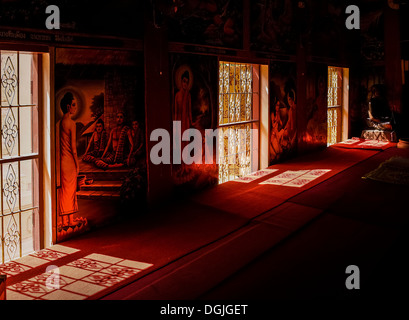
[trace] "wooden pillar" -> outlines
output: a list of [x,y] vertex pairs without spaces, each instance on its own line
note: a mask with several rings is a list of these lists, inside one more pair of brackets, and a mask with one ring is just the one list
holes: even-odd
[[300,42],[297,46],[297,61],[296,59],[297,67],[297,104],[296,117],[297,139],[298,144],[297,147],[297,153],[300,154],[305,153],[308,147],[303,139],[305,134],[307,130],[307,119],[306,92],[306,79],[307,75],[306,54],[306,49]]
[[307,103],[307,53],[311,53],[308,43],[310,42],[306,31],[308,28],[307,18],[309,10],[305,2],[301,1],[295,11],[295,26],[297,33],[296,55],[297,75],[297,96],[296,101],[297,105],[296,114],[297,144],[297,153],[300,154],[307,152],[308,146],[305,141],[305,136],[307,129],[308,116]]
[[150,152],[153,146],[159,142],[150,142],[150,136],[153,130],[158,129],[166,129],[171,135],[171,117],[169,67],[168,48],[167,32],[163,26],[155,26],[153,22],[146,18],[145,23],[144,45],[145,73],[145,108],[147,143],[148,179],[148,202],[151,207],[162,203],[166,198],[171,196],[172,187],[171,170],[171,165],[154,165],[150,160]]
[[401,61],[400,32],[400,23],[399,11],[391,8],[387,6],[385,10],[385,58],[385,80],[388,90],[388,98],[390,105],[398,114],[402,113],[401,104],[402,84]]

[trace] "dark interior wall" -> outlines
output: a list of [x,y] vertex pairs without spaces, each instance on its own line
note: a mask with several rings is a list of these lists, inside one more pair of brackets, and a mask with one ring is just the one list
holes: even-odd
[[408,20],[409,14],[409,3],[405,3],[407,4],[402,4],[399,13],[400,30],[401,38],[401,47],[402,59],[409,60],[409,18]]
[[[400,17],[400,22],[401,44],[401,48],[402,60],[409,61],[409,8],[409,3],[401,4]],[[408,123],[409,119],[409,72],[405,70],[404,75],[404,82],[402,88],[402,116],[401,123]],[[402,136],[405,137],[409,137],[409,126],[405,126],[401,126]]]
[[368,117],[369,104],[368,103],[371,94],[370,92],[372,87],[377,84],[385,85],[385,72],[383,64],[379,64],[378,66],[371,66],[355,68],[350,68],[350,101],[349,105],[351,126],[350,127],[350,137],[359,137],[363,128],[366,126],[365,121]]
[[370,93],[372,86],[378,84],[385,85],[385,64],[384,21],[384,14],[385,4],[377,1],[371,4],[369,1],[365,1],[361,7],[361,29],[353,32],[356,37],[354,38],[355,58],[351,60],[350,69],[350,137],[360,136],[362,130],[365,126],[365,122],[368,116]]
[[345,50],[348,41],[351,34],[345,27],[345,9],[351,2],[343,0],[306,0],[303,12],[305,23],[305,28],[300,30],[305,44],[307,48],[308,55],[318,57],[322,57],[331,58],[338,62],[345,61],[349,56],[349,50]]
[[391,108],[399,117],[402,113],[401,99],[402,91],[402,80],[401,59],[401,55],[399,15],[399,11],[389,8],[385,9],[385,21],[384,25],[385,31],[385,76],[388,93],[388,100]]
[[165,25],[168,29],[169,40],[173,42],[187,43],[201,45],[206,45],[235,48],[240,49],[243,47],[243,1],[237,1],[222,0],[214,1],[183,1],[175,2],[163,0],[153,1],[155,12],[159,18],[158,23]]
[[297,5],[295,1],[256,0],[250,2],[250,9],[251,17],[249,29],[250,33],[250,47],[253,51],[276,52],[296,55],[298,35],[299,18],[297,15]]
[[120,0],[112,1],[80,0],[0,0],[0,16],[1,26],[35,29],[41,30],[45,28],[45,22],[49,14],[46,14],[46,8],[50,5],[56,5],[60,10],[60,14],[61,32],[79,33],[114,36],[125,36],[139,38],[143,38],[143,17],[145,1]]
[[[235,43],[223,42],[218,38],[210,39],[211,33],[197,33],[194,38],[190,37],[191,33],[182,35],[181,30],[183,25],[191,22],[189,8],[195,13],[195,17],[201,26],[213,27],[219,23],[218,17],[223,7],[189,7],[190,1],[180,1],[187,6],[176,14],[172,11],[170,2],[163,1],[158,9],[163,15],[162,24],[170,30],[179,28],[176,34],[167,36],[170,42],[175,41],[190,45],[210,45],[215,50],[203,49],[203,55],[213,55],[225,60],[225,55],[239,55],[241,60],[251,62],[255,56],[269,59],[270,69],[283,58],[297,65],[295,75],[297,98],[297,151],[294,155],[319,149],[326,146],[326,94],[321,94],[319,88],[320,81],[326,85],[327,67],[331,65],[350,68],[350,129],[349,136],[360,136],[367,114],[370,88],[375,84],[386,84],[389,89],[389,94],[396,98],[399,94],[393,87],[399,88],[398,78],[401,72],[396,68],[401,59],[396,55],[399,36],[396,12],[388,8],[384,1],[363,1],[358,4],[361,11],[361,30],[348,30],[345,26],[345,21],[348,16],[344,11],[350,3],[346,1],[307,1],[265,0],[249,1],[245,0],[242,5],[237,5],[231,10],[226,10],[226,18],[235,21],[233,35],[242,39]],[[228,53],[219,52],[217,48],[234,49]],[[249,12],[240,13],[240,8],[250,8]],[[246,21],[247,16],[249,23],[236,23],[242,18]],[[387,24],[391,19],[395,19],[393,24]],[[390,39],[385,42],[385,32]],[[275,85],[272,79],[270,87]],[[391,104],[398,105],[396,100]],[[243,43],[242,47],[237,43]]]
[[378,1],[363,1],[361,7],[361,28],[354,39],[354,46],[360,50],[354,54],[355,58],[350,60],[350,117],[351,123],[350,136],[358,136],[365,125],[365,122],[368,117],[368,103],[371,93],[371,88],[375,85],[381,85],[386,89],[386,94],[390,109],[393,114],[396,124],[395,128],[397,132],[398,137],[405,135],[405,131],[404,120],[407,107],[402,101],[402,81],[401,58],[403,58],[404,44],[401,51],[401,41],[405,36],[405,32],[401,33],[404,18],[405,14],[405,5],[398,9],[392,9],[386,2]]
[[[198,60],[206,56],[215,59],[233,59],[255,63],[262,61],[274,66],[280,59],[296,64],[297,118],[297,128],[298,154],[322,147],[324,143],[316,137],[314,141],[308,138],[308,120],[311,115],[311,101],[317,98],[312,87],[320,73],[329,65],[350,67],[350,104],[351,126],[350,136],[359,136],[367,112],[367,97],[372,84],[381,83],[388,85],[393,105],[399,105],[400,95],[398,91],[400,74],[397,64],[400,60],[396,53],[399,40],[399,16],[405,23],[404,12],[388,9],[385,0],[365,0],[358,3],[361,10],[361,30],[347,30],[345,26],[345,7],[350,4],[345,0],[316,1],[311,0],[301,1],[279,0],[198,1],[184,0],[175,2],[170,0],[140,1],[122,0],[104,3],[86,0],[82,1],[61,0],[52,3],[60,6],[62,23],[61,35],[68,32],[126,37],[143,41],[145,69],[145,95],[147,146],[148,155],[154,144],[149,141],[150,133],[157,128],[171,130],[172,110],[172,67],[169,62],[173,54],[192,54]],[[44,30],[44,22],[47,15],[42,11],[49,1],[2,0],[0,13],[3,26]],[[167,165],[157,166],[149,165],[150,194],[155,198],[160,197],[173,189],[172,168]],[[407,44],[402,44],[402,52],[407,54]],[[325,112],[323,104],[318,111],[322,116]],[[402,40],[406,39],[407,32],[402,32]],[[112,43],[112,38],[106,37],[106,43]],[[405,107],[401,105],[401,112],[405,113]],[[388,41],[384,36],[387,31]]]

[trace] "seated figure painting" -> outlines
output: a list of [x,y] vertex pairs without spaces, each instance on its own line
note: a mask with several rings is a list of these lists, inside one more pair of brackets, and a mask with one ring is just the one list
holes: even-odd
[[127,166],[131,167],[135,165],[138,159],[143,153],[144,142],[143,133],[139,123],[137,120],[133,120],[135,121],[132,121],[132,126],[130,130],[128,132],[129,144],[130,142],[131,148],[127,161]]
[[102,156],[105,150],[107,143],[107,134],[104,128],[104,123],[102,119],[98,119],[96,123],[95,130],[88,144],[85,154],[82,159],[85,162],[93,163]]
[[100,168],[105,169],[117,168],[122,167],[126,164],[126,149],[129,137],[128,136],[129,127],[125,125],[125,114],[122,112],[118,112],[116,118],[117,122],[117,126],[111,130],[108,142],[104,152],[99,160],[95,161],[95,165]]

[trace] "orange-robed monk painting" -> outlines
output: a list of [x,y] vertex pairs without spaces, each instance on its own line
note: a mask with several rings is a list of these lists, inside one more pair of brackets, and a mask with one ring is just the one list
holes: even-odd
[[80,168],[77,153],[76,125],[72,118],[77,110],[76,100],[71,92],[67,92],[60,101],[59,106],[63,116],[57,123],[56,128],[56,140],[57,166],[57,200],[58,198],[57,211],[59,216],[58,231],[60,241],[72,234],[85,230],[87,226],[87,219],[80,217],[74,218],[74,214],[78,212],[77,188],[79,172]]
[[72,93],[67,91],[60,103],[60,106],[63,113],[63,118],[57,124],[57,130],[59,134],[59,140],[56,142],[59,143],[60,163],[60,186],[58,190],[59,198],[59,212],[63,219],[62,226],[74,226],[75,222],[72,215],[78,211],[78,207],[76,191],[77,187],[77,179],[79,171],[79,166],[77,154],[76,139],[76,131],[75,124],[71,117],[76,111],[76,103]]

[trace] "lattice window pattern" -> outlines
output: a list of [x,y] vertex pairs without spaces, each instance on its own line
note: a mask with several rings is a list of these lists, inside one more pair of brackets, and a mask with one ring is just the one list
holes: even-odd
[[253,81],[253,66],[250,64],[245,64],[221,62],[219,68],[219,125],[226,124],[231,124],[239,122],[252,120],[252,115]]
[[219,169],[219,183],[223,183],[247,175],[251,173],[251,147],[252,143],[251,132],[251,124],[244,124],[244,125],[221,128],[219,135],[220,158]]
[[34,91],[38,88],[37,61],[37,54],[27,52],[7,51],[0,51],[0,128],[1,132],[0,155],[0,250],[0,264],[28,254],[34,251],[36,234],[34,222],[38,214],[38,136],[38,92]]
[[220,62],[219,67],[219,183],[223,183],[247,175],[251,173],[253,158],[252,150],[254,142],[252,135],[252,129],[258,126],[258,119],[254,119],[254,114],[253,95],[256,94],[253,89],[253,65],[241,63],[224,62]]
[[342,85],[343,77],[343,72],[342,68],[330,67],[328,69],[328,110],[327,108],[328,126],[327,141],[328,145],[331,145],[340,142],[341,138],[342,130],[342,95],[343,89]]

